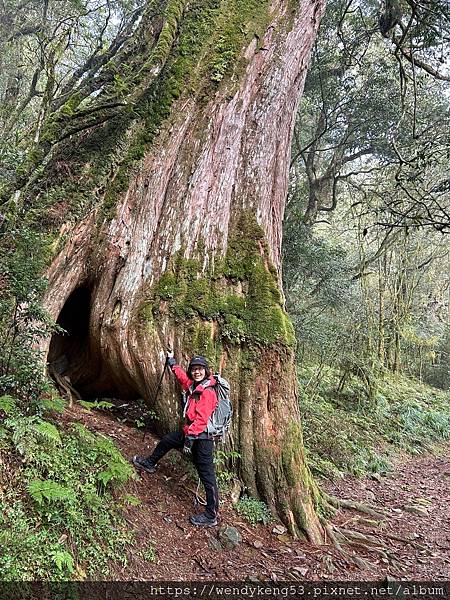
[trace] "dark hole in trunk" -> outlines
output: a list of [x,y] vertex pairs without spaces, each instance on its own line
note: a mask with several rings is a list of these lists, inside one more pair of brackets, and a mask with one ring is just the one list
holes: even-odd
[[87,400],[102,399],[135,400],[140,396],[126,373],[115,372],[102,358],[98,346],[91,334],[91,300],[92,290],[87,286],[82,286],[72,292],[61,311],[56,323],[63,329],[65,333],[56,333],[52,336],[48,356],[49,371],[54,377],[60,376],[74,388],[82,398]]

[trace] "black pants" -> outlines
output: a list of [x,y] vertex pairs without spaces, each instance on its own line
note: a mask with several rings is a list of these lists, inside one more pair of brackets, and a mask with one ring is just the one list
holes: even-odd
[[[208,517],[215,518],[218,513],[219,503],[218,490],[214,468],[213,459],[214,441],[209,439],[197,439],[193,441],[192,452],[192,459],[205,490],[206,496],[206,505],[205,512]],[[156,465],[163,456],[171,449],[181,449],[184,445],[185,436],[183,432],[176,431],[165,435],[157,445],[152,454],[146,459],[153,464]]]

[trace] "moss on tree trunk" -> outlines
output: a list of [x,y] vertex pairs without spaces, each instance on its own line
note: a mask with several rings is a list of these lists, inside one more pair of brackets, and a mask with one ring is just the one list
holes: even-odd
[[[74,330],[68,339],[51,343],[49,360],[56,361],[65,355],[68,374],[83,395],[92,396],[112,393],[125,397],[152,398],[164,361],[164,350],[169,341],[182,362],[194,351],[204,353],[232,382],[235,413],[232,442],[241,455],[240,475],[251,492],[265,500],[294,534],[305,533],[314,543],[323,540],[317,512],[320,497],[304,461],[296,388],[293,329],[285,310],[281,286],[281,233],[294,117],[323,5],[322,0],[308,0],[298,5],[285,1],[237,0],[149,1],[132,47],[104,69],[104,84],[95,100],[81,99],[80,91],[59,108],[44,127],[41,142],[18,178],[19,204],[29,220],[53,233],[53,261],[48,270],[49,288],[44,305],[56,319],[66,305],[64,317]],[[174,383],[168,384],[154,405],[164,431],[180,420]],[[80,357],[79,316],[66,306],[73,293],[83,298],[84,355]]]

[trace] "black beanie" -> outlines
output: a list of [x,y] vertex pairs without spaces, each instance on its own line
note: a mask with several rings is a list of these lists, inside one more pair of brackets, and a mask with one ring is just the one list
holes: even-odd
[[205,377],[209,377],[210,375],[209,366],[207,361],[205,357],[201,356],[194,356],[190,361],[187,372],[188,376],[192,379],[192,371],[191,371],[193,366],[200,366],[204,368],[205,370]]

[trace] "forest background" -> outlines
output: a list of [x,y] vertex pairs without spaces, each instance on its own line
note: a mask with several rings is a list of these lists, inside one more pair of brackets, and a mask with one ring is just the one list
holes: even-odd
[[[333,1],[328,4],[315,45],[297,119],[292,150],[289,192],[284,222],[283,283],[287,307],[295,329],[300,408],[308,462],[315,476],[324,477],[385,472],[396,449],[418,452],[449,436],[450,322],[448,139],[448,16],[443,2],[378,3]],[[17,485],[2,486],[0,540],[9,550],[0,557],[3,572],[11,579],[81,576],[88,561],[92,573],[100,572],[130,540],[120,527],[110,527],[120,520],[110,488],[125,481],[132,472],[110,440],[93,436],[84,427],[62,432],[52,417],[65,404],[43,373],[42,358],[35,348],[35,341],[58,328],[40,306],[46,283],[42,275],[48,260],[48,240],[22,217],[11,191],[19,187],[49,133],[43,126],[64,107],[68,123],[61,131],[61,140],[77,133],[70,125],[71,109],[63,102],[75,88],[80,98],[92,96],[105,82],[94,75],[113,58],[137,27],[144,7],[138,1],[56,1],[1,2],[0,108],[1,244],[0,270],[2,347],[0,357],[2,481],[15,480]],[[108,118],[117,105],[113,102],[99,113],[84,109],[82,127],[86,129]],[[126,74],[111,70],[109,83],[126,91]],[[61,540],[63,522],[79,550],[77,556]],[[22,456],[24,467],[18,471],[10,456]],[[101,537],[108,539],[107,547],[98,542]],[[35,526],[43,519],[49,527]],[[216,68],[218,82],[224,74]]]

